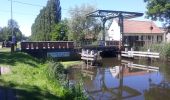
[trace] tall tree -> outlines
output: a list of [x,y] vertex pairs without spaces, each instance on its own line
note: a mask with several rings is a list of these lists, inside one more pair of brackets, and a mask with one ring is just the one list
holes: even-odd
[[[100,22],[99,24],[98,21],[94,18],[87,18],[86,15],[91,12],[95,10],[96,10],[94,6],[90,5],[86,5],[84,4],[80,6],[75,6],[74,8],[70,8],[69,12],[71,19],[70,17],[69,24],[69,37],[68,35],[69,40],[81,41],[85,39],[85,36],[87,32],[88,34],[88,30],[95,30],[95,29],[97,30],[97,28],[95,28],[100,26]],[[96,35],[98,35],[97,33],[99,32],[97,32]]]
[[165,23],[164,24],[165,28],[167,28],[169,32],[170,30],[170,0],[144,0],[147,4],[147,11],[146,13],[148,18],[150,18],[154,20],[159,20]]
[[61,18],[61,11],[60,0],[48,0],[47,5],[41,10],[40,11],[40,12],[36,19],[35,20],[34,25],[33,23],[31,30],[32,28],[32,34],[31,36],[32,40],[43,41],[50,41],[51,39],[51,33],[53,29],[58,22],[60,22]]

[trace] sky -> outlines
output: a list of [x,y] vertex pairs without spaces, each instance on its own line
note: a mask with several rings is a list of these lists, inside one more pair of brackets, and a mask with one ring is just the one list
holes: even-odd
[[[94,5],[97,9],[104,10],[110,10],[123,11],[138,12],[145,13],[146,9],[146,5],[143,1],[145,0],[60,0],[60,4],[62,8],[62,18],[68,18],[69,16],[68,12],[70,8],[76,6],[76,5],[79,6],[82,4],[87,4]],[[31,34],[31,25],[33,24],[36,17],[39,13],[41,9],[45,6],[48,0],[13,0],[13,19],[17,21],[19,26],[20,26],[20,29],[25,36],[30,36]],[[8,21],[11,17],[11,0],[0,0],[0,27],[8,26],[7,25]],[[147,20],[144,16],[142,17],[136,19],[138,20]],[[161,22],[157,22],[155,23],[159,26],[161,26]],[[27,5],[30,4],[32,5]]]

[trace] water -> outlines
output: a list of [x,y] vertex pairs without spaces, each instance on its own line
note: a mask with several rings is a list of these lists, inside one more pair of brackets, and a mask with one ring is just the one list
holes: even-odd
[[158,61],[153,61],[149,62],[146,60],[139,61],[137,60],[119,60],[115,58],[107,58],[102,60],[102,66],[99,66],[91,68],[91,67],[87,68],[87,66],[83,66],[80,69],[74,68],[70,70],[69,77],[70,80],[77,81],[81,78],[83,79],[84,88],[88,94],[91,99],[98,100],[170,100],[170,64],[166,62],[167,63],[156,60]]

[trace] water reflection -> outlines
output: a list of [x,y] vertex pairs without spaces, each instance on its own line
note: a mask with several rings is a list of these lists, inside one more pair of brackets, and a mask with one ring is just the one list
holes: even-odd
[[145,100],[143,99],[150,100],[159,100],[158,96],[159,97],[164,97],[165,99],[163,100],[169,100],[170,86],[169,82],[165,79],[164,74],[161,72],[159,67],[152,66],[152,65],[146,62],[145,66],[144,64],[138,64],[135,62],[122,60],[120,61],[115,61],[115,59],[110,60],[110,64],[108,59],[107,61],[106,59],[106,64],[104,61],[103,64],[105,66],[100,67],[90,68],[83,67],[80,69],[73,69],[70,74],[72,80],[79,80],[78,76],[83,76],[84,85],[84,89],[86,90],[89,95],[90,98],[96,100]]

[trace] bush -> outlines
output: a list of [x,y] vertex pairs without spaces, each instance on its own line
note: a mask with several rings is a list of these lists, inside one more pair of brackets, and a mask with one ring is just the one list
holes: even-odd
[[68,82],[66,80],[66,76],[64,66],[59,62],[50,61],[49,60],[47,69],[46,73],[47,71],[47,76],[49,79],[51,81],[57,84],[59,83],[64,89],[64,95],[63,99],[65,100],[69,99],[70,100],[87,100],[87,98],[84,94],[83,91],[83,87],[82,82],[83,81],[79,82],[73,86],[71,87],[69,87]]
[[88,97],[86,96],[85,95],[83,87],[83,83],[81,81],[79,82],[73,86],[72,85],[69,89],[69,92],[68,90],[64,98],[64,99],[68,100],[66,99],[70,99],[73,100],[71,99],[76,100],[88,100]]
[[48,62],[47,73],[47,77],[51,80],[61,84],[61,85],[65,85],[62,83],[65,83],[66,75],[64,73],[64,67],[61,63],[52,61],[50,61]]
[[[149,47],[151,52],[159,52],[160,53],[160,57],[163,59],[167,57],[168,56],[170,56],[170,43],[163,43],[159,44],[153,44]],[[146,45],[141,48],[139,49],[145,51],[147,50],[147,46]]]

